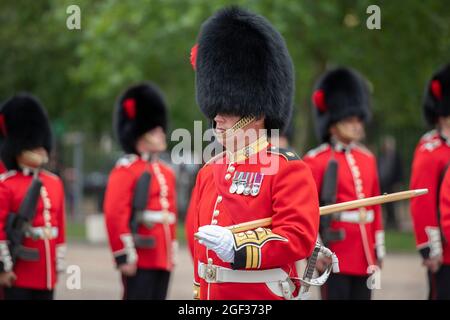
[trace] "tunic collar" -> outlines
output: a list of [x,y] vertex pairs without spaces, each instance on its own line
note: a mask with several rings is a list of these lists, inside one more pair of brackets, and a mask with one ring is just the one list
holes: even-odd
[[231,152],[227,152],[228,158],[233,162],[240,162],[244,161],[250,157],[251,156],[258,153],[262,150],[266,148],[269,144],[267,140],[267,136],[263,135],[253,142],[241,149],[233,153]]

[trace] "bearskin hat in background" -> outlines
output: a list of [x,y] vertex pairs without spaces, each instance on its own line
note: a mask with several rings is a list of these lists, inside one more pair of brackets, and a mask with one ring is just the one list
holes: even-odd
[[438,117],[443,117],[450,116],[450,64],[448,64],[436,72],[428,83],[425,92],[425,96],[423,105],[425,118],[427,122],[430,126],[435,126]]
[[26,93],[22,93],[12,97],[4,103],[0,110],[0,131],[3,136],[3,145],[1,149],[1,159],[8,170],[14,170],[18,168],[16,157],[24,151],[43,147],[50,155],[52,146],[52,134],[48,117],[45,110],[36,97]]
[[165,101],[162,93],[157,86],[151,83],[141,83],[143,84],[134,85],[128,88],[118,99],[115,111],[114,120],[114,126],[118,139],[123,150],[127,153],[137,153],[135,146],[137,139],[145,133],[159,126],[165,131],[167,130],[167,110]]
[[331,125],[339,121],[352,116],[357,116],[365,122],[369,121],[371,116],[370,107],[370,96],[366,80],[362,76],[352,69],[342,67],[326,72],[317,82],[312,97],[313,111],[316,129],[319,139],[323,142],[327,142],[330,138],[329,129]]

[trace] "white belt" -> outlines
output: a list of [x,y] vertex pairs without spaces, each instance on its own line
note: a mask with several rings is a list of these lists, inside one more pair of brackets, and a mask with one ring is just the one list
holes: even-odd
[[59,231],[58,227],[32,227],[27,230],[26,235],[28,237],[35,239],[53,239],[58,237]]
[[293,299],[292,295],[295,289],[295,286],[290,279],[287,273],[280,268],[255,271],[234,270],[210,264],[205,264],[200,262],[198,265],[198,275],[208,283],[264,283],[272,293],[288,300]]
[[370,223],[374,221],[374,211],[372,210],[368,210],[366,211],[365,212],[365,216],[359,211],[344,211],[340,213],[338,220],[343,222],[356,223]]
[[142,220],[141,222],[147,225],[151,225],[157,223],[163,223],[167,222],[169,224],[174,224],[176,220],[175,214],[171,212],[155,211],[149,210],[145,210],[142,215]]
[[198,273],[200,277],[209,283],[223,283],[227,282],[242,283],[261,283],[285,281],[289,278],[287,273],[280,268],[256,271],[252,271],[234,270],[214,265],[199,263],[198,268]]

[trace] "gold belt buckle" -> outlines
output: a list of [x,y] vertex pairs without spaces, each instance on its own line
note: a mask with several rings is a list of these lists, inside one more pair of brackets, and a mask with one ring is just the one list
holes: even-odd
[[216,267],[212,265],[208,264],[207,266],[206,264],[205,274],[205,278],[206,282],[210,283],[211,282],[216,282],[217,278],[217,267]]
[[44,238],[47,239],[51,239],[52,237],[52,228],[50,227],[44,227]]
[[367,213],[365,208],[361,208],[359,212],[359,217],[360,223],[366,223],[367,219]]

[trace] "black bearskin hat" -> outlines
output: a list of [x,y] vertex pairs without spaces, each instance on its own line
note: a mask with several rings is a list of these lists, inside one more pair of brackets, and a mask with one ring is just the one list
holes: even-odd
[[167,130],[167,113],[166,104],[162,93],[157,86],[151,83],[141,83],[143,84],[134,85],[128,88],[118,99],[114,115],[114,126],[118,139],[123,150],[127,153],[137,153],[135,146],[137,139],[145,133],[159,126],[165,131]]
[[450,64],[447,64],[435,73],[427,85],[425,93],[424,104],[423,103],[425,119],[430,126],[435,126],[438,117],[445,117],[450,116]]
[[42,147],[50,154],[52,146],[52,135],[49,120],[46,112],[38,100],[32,95],[26,93],[22,93],[14,96],[5,102],[1,108],[0,115],[0,133],[4,136],[3,143],[1,150],[1,159],[8,170],[14,170],[18,169],[16,158],[22,151],[30,150]]
[[355,71],[348,68],[341,67],[327,72],[317,81],[312,97],[316,130],[320,140],[323,142],[328,142],[330,138],[329,129],[331,125],[339,121],[352,116],[356,116],[367,123],[370,119],[370,96],[366,80],[359,74]]
[[196,70],[196,94],[197,102],[203,112],[209,119],[213,119],[218,113],[240,116],[265,116],[265,123],[266,129],[283,129],[291,116],[294,90],[294,74],[292,61],[283,38],[265,18],[236,7],[230,7],[219,11],[211,17],[202,25],[194,58],[193,65]]

